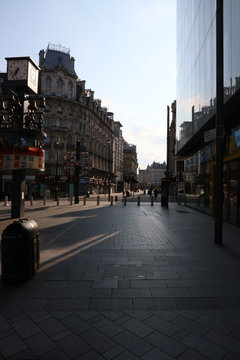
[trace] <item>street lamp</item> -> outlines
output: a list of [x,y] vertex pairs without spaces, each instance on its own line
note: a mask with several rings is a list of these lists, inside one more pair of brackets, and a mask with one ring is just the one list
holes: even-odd
[[59,149],[60,149],[62,144],[61,139],[57,138],[55,143],[55,147],[57,151],[56,152],[56,167],[55,184],[55,201],[57,201],[59,193],[59,181],[58,183],[59,177],[59,170],[58,172],[59,164]]
[[215,244],[222,244],[222,215],[223,193],[223,167],[224,145],[224,103],[223,99],[224,73],[223,59],[224,61],[223,52],[223,0],[217,0],[216,3],[216,81],[216,126],[216,157],[215,180],[215,204],[214,202],[215,210]]
[[110,193],[111,187],[110,183],[111,179],[111,172],[112,174],[111,167],[111,147],[112,139],[110,138],[107,139],[108,147],[108,201],[110,201]]

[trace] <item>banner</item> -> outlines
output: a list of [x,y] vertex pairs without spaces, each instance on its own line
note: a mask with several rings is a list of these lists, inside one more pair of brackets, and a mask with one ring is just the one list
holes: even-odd
[[45,151],[42,149],[29,147],[24,149],[18,148],[14,148],[0,147],[0,168],[5,169],[17,169],[21,168],[32,169],[43,171],[45,170]]

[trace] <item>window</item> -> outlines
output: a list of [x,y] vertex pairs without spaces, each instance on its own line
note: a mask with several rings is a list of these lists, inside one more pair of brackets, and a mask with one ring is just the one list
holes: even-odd
[[51,78],[49,77],[47,77],[45,83],[45,95],[51,95],[51,89],[52,85]]
[[45,82],[46,89],[51,89],[51,78],[47,77],[46,80],[46,84]]
[[72,145],[72,137],[70,136],[68,136],[67,140],[67,144],[70,145]]
[[47,160],[48,162],[49,158],[49,151],[47,150],[45,150],[45,160]]
[[67,97],[68,99],[72,99],[72,94],[73,86],[71,82],[68,83],[67,93]]
[[46,145],[50,145],[50,138],[48,135],[47,137],[44,141],[45,146]]
[[50,119],[47,117],[45,117],[44,120],[44,127],[49,127],[50,125]]
[[63,94],[63,81],[60,79],[58,79],[57,84],[57,90],[56,95],[58,96],[62,96]]
[[61,119],[56,119],[56,127],[61,127]]
[[58,105],[60,106],[57,106],[56,111],[57,109],[57,113],[62,113],[63,111],[62,106]]
[[67,124],[68,129],[72,129],[72,121],[68,121]]

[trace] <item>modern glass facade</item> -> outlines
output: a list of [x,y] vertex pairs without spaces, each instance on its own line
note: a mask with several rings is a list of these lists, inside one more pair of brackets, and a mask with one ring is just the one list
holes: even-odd
[[178,127],[185,122],[192,122],[194,108],[194,119],[193,124],[189,124],[189,128],[185,135],[182,129],[179,147],[183,146],[186,142],[201,126],[207,117],[203,115],[210,106],[215,97],[216,89],[215,58],[216,46],[215,35],[216,31],[215,12],[215,0],[178,0],[177,7],[177,71],[178,75],[177,86],[177,121]]
[[[177,129],[179,129],[177,150],[179,155],[184,156],[186,189],[191,194],[196,194],[198,202],[208,211],[213,213],[213,196],[215,161],[215,123],[216,101],[216,0],[177,0]],[[240,31],[240,0],[224,0],[224,101],[226,110],[224,114],[225,128],[224,188],[224,219],[240,225],[240,206],[234,204],[240,190],[240,174],[239,170],[240,146],[240,45],[239,37]],[[233,205],[234,212],[230,209]]]

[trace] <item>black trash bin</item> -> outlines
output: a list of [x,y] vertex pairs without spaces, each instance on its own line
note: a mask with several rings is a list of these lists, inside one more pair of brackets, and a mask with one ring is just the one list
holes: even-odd
[[37,222],[31,219],[19,219],[6,227],[2,233],[1,250],[2,274],[2,282],[12,282],[25,281],[32,277],[39,268],[40,253],[39,238],[39,228]]

